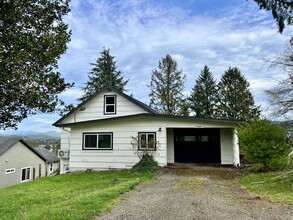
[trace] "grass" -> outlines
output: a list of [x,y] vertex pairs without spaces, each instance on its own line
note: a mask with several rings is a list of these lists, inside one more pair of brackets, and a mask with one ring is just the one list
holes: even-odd
[[187,179],[178,181],[175,186],[176,191],[177,190],[182,189],[187,190],[191,192],[196,192],[203,188],[204,185],[207,181],[203,179],[197,178],[190,178],[192,179]]
[[111,205],[120,195],[133,189],[137,184],[151,179],[153,175],[149,173],[143,173],[139,174],[128,171],[121,171],[117,172],[102,172],[80,173],[75,173],[43,178],[33,181],[5,188],[0,189],[0,219],[6,220],[19,219],[47,219],[68,219],[72,220],[77,219],[92,219],[102,212],[110,209]]
[[244,177],[240,178],[240,184],[244,186],[251,192],[258,195],[263,196],[274,202],[281,202],[293,205],[293,182],[291,181],[285,181],[282,177],[284,173],[280,172],[275,172],[273,173],[269,173],[251,174]]

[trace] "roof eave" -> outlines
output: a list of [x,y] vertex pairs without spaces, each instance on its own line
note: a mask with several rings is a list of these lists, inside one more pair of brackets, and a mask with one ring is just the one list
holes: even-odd
[[85,124],[95,123],[99,122],[116,120],[129,118],[140,117],[158,117],[165,118],[184,119],[189,119],[193,120],[204,121],[224,123],[229,123],[237,125],[238,124],[243,123],[240,121],[224,119],[216,119],[204,118],[200,118],[189,116],[180,116],[170,115],[158,114],[140,113],[142,114],[131,115],[116,117],[108,118],[104,119],[100,119],[85,121],[76,122],[72,123],[60,124],[56,125],[56,127],[71,127],[80,125]]

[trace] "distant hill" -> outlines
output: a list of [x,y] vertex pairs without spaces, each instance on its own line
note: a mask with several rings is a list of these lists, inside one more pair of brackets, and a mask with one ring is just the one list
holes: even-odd
[[60,138],[60,132],[52,131],[44,132],[26,131],[2,131],[0,134],[0,136],[7,136],[12,135],[30,137],[34,139],[43,138]]
[[40,146],[38,147],[45,146],[50,146],[51,148],[55,148],[59,149],[60,147],[60,143],[61,139],[60,134],[59,132],[52,131],[39,133],[35,132],[25,131],[27,132],[12,131],[8,131],[10,132],[1,132],[0,135],[0,139],[2,135],[3,136],[17,136],[23,139],[29,143],[33,146]]

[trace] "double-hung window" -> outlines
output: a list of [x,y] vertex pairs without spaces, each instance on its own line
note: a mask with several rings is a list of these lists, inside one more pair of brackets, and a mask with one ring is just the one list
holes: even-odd
[[26,168],[22,168],[21,171],[21,181],[24,182],[22,181],[26,181],[30,180],[30,167],[24,167]]
[[116,114],[116,95],[105,95],[104,98],[104,114]]
[[86,150],[112,150],[113,148],[113,134],[111,133],[84,133],[83,136],[83,149]]
[[154,132],[142,132],[138,134],[139,142],[139,150],[156,150],[156,133]]

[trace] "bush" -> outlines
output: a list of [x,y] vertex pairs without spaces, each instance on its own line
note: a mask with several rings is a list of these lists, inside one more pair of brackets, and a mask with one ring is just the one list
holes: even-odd
[[285,169],[287,161],[286,158],[288,154],[289,148],[286,142],[287,132],[285,128],[278,125],[274,124],[267,120],[260,120],[255,122],[254,122],[243,125],[238,128],[239,143],[245,154],[244,157],[245,159],[256,164],[257,165],[251,169],[254,171],[260,172],[269,171],[275,171]]
[[158,164],[154,159],[152,155],[146,154],[144,154],[138,163],[133,166],[132,169],[133,172],[155,172],[159,170],[160,168]]

